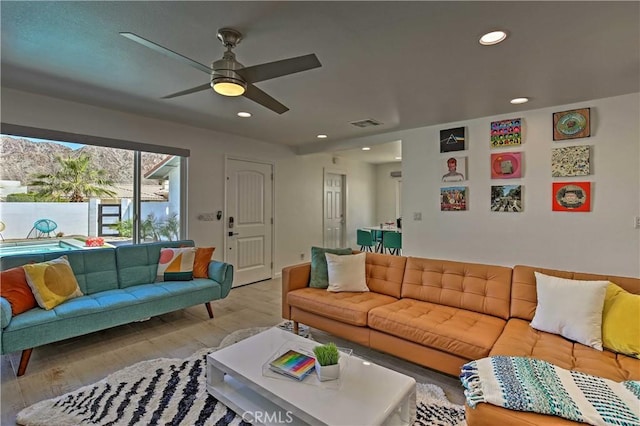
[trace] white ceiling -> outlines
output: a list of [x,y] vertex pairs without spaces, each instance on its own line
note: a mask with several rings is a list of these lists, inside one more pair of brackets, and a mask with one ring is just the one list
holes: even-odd
[[[24,90],[239,135],[278,144],[294,145],[299,152],[320,151],[342,140],[455,121],[590,100],[640,91],[640,2],[628,2],[478,2],[337,2],[272,2],[268,1],[198,2],[56,2],[2,1],[1,30],[2,86]],[[208,90],[166,101],[160,97],[208,82],[208,75],[143,47],[117,34],[130,31],[204,64],[220,59],[224,49],[216,38],[217,29],[226,26],[238,29],[246,36],[235,50],[238,60],[247,66],[312,53],[317,55],[323,67],[255,84],[291,109],[281,116],[244,98],[224,98]],[[480,34],[500,27],[511,34],[500,46],[484,47],[477,43]],[[384,123],[379,127],[355,128],[349,122],[370,118]],[[519,107],[507,102],[515,96],[529,96],[532,101]],[[235,116],[241,110],[250,111],[254,117],[245,120]],[[330,135],[325,141],[315,138],[320,132]]]

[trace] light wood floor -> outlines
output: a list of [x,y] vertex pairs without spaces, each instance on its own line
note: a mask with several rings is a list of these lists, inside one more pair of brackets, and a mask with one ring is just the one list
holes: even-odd
[[[281,323],[281,283],[279,278],[232,289],[230,295],[225,299],[212,302],[215,318],[209,320],[204,304],[138,322],[35,348],[25,375],[19,378],[15,376],[19,362],[19,353],[2,356],[0,367],[1,385],[1,425],[14,425],[17,413],[25,407],[41,400],[54,397],[95,382],[109,374],[139,361],[163,357],[170,358],[185,358],[201,348],[217,346],[224,337],[233,331],[253,327],[273,326]],[[451,401],[462,405],[464,398],[459,380],[393,357],[340,339],[319,330],[311,329],[312,337],[320,342],[333,341],[339,345],[354,348],[354,355],[360,355],[383,365],[414,377],[420,383],[433,383],[442,387]]]

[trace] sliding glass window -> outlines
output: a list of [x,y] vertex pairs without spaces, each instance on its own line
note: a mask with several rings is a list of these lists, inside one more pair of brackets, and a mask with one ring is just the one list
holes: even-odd
[[5,248],[10,242],[23,243],[31,240],[56,239],[72,244],[99,245],[108,244],[117,245],[156,241],[177,240],[186,237],[186,212],[183,187],[188,150],[71,134],[28,128],[18,128],[24,132],[18,135],[15,126],[2,124],[0,163],[0,231]]

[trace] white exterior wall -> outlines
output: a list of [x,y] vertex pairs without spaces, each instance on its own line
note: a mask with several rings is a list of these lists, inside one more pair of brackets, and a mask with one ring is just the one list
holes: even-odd
[[[59,226],[52,232],[51,237],[60,232],[66,235],[87,235],[89,227],[89,202],[77,203],[55,203],[49,202],[45,203],[19,202],[0,203],[0,216],[6,227],[2,234],[5,239],[25,239],[38,219],[51,219]],[[36,236],[33,233],[31,237]]]

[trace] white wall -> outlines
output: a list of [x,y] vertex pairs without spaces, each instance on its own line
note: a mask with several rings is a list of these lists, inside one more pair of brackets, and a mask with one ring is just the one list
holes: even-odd
[[[543,109],[513,113],[416,129],[403,133],[403,229],[405,233],[403,253],[409,255],[511,266],[521,264],[577,271],[634,276],[640,276],[640,230],[633,228],[633,218],[640,215],[640,97],[638,93],[629,95]],[[439,130],[466,125],[468,150],[456,153],[468,156],[469,189],[468,212],[440,212],[438,201],[442,160],[447,154],[439,154]],[[551,178],[551,148],[589,144],[592,148],[591,175],[573,178]],[[552,182],[569,181],[592,181],[592,211],[587,213],[552,212],[551,208]],[[552,112],[591,106],[591,137],[557,142],[552,141]],[[489,127],[492,120],[523,117],[523,145],[518,148],[491,150],[489,146]],[[489,212],[491,184],[523,184],[524,213]],[[523,151],[524,174],[522,179],[490,180],[490,153],[508,151]],[[422,221],[413,221],[413,212],[422,212]]]
[[[39,202],[4,202],[0,204],[0,214],[6,227],[2,234],[5,239],[25,239],[32,229],[35,222],[40,219],[51,219],[57,224],[57,228],[51,233],[52,237],[59,233],[62,233],[67,236],[72,235],[87,235],[89,227],[89,202],[73,203]],[[34,233],[29,236],[32,238],[37,234]]]
[[[282,267],[309,260],[311,246],[323,246],[323,176],[324,168],[345,172],[347,176],[347,221],[346,226],[347,246],[356,247],[356,229],[363,226],[369,226],[375,222],[375,169],[371,164],[340,159],[334,164],[329,154],[311,154],[276,161],[275,183],[277,204],[275,213],[276,219],[276,261],[275,270],[280,271]],[[300,258],[303,253],[304,259]]]
[[390,221],[394,222],[398,217],[396,214],[396,188],[400,178],[394,178],[389,175],[393,171],[402,171],[402,162],[393,162],[391,163],[380,164],[375,166],[376,172],[376,215],[373,225]]

